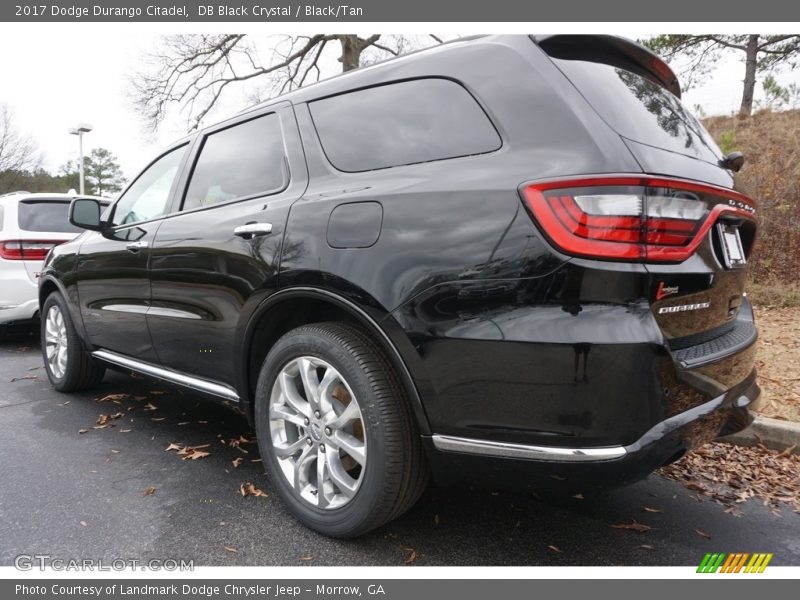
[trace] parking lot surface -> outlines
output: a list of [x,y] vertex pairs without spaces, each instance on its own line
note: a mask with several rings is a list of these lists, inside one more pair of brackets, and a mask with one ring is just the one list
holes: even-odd
[[[778,517],[756,499],[741,505],[742,516],[726,513],[721,505],[701,498],[680,484],[654,475],[635,485],[595,498],[550,500],[500,491],[430,488],[416,506],[400,519],[357,540],[340,541],[323,537],[294,522],[273,492],[259,461],[253,433],[243,417],[216,400],[148,379],[110,370],[98,390],[65,396],[52,390],[43,371],[38,343],[29,335],[0,343],[0,565],[11,565],[19,554],[46,554],[64,559],[185,559],[203,565],[698,565],[706,552],[773,552],[773,565],[800,565],[800,515],[784,509]],[[634,523],[645,525],[651,529],[615,527]]]

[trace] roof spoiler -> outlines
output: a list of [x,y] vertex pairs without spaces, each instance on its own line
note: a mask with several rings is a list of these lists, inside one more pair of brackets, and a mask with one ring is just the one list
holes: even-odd
[[677,97],[681,97],[680,83],[671,68],[661,58],[645,47],[629,39],[610,35],[560,35],[532,35],[531,39],[553,58],[558,58],[599,62],[639,73],[656,83]]

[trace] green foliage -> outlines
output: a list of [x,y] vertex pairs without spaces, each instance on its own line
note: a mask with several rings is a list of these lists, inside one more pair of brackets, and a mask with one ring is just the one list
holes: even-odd
[[764,94],[764,98],[763,102],[759,103],[762,107],[771,110],[782,110],[790,108],[797,108],[800,104],[800,87],[796,83],[792,83],[786,86],[780,86],[773,74],[768,74],[762,82],[762,87]]
[[717,142],[724,155],[726,155],[735,150],[736,150],[736,132],[734,128],[721,133],[718,137]]
[[[23,190],[34,193],[39,192],[66,193],[72,190],[79,190],[79,172],[77,162],[70,160],[60,167],[57,174],[52,174],[40,168],[32,170],[10,169],[0,172],[0,194],[18,190]],[[125,181],[115,156],[108,150],[96,147],[84,161],[85,190],[87,194],[98,195],[112,195],[120,190]]]
[[86,187],[93,195],[109,195],[120,191],[125,181],[116,156],[105,148],[94,148],[84,162],[84,171]]

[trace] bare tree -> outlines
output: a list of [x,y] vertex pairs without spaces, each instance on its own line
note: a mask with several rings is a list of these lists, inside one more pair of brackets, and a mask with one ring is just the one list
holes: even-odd
[[[161,123],[171,107],[176,106],[186,112],[189,129],[196,129],[230,86],[254,82],[263,86],[251,99],[258,100],[285,92],[321,78],[329,69],[330,53],[337,51],[341,71],[347,71],[391,55],[399,55],[425,43],[402,36],[384,36],[378,34],[362,37],[352,34],[318,34],[307,36],[269,36],[264,39],[253,39],[243,34],[212,34],[208,35],[173,35],[162,38],[162,47],[145,58],[150,67],[133,75],[131,80],[135,105],[153,130]],[[431,34],[427,37],[428,43],[441,43],[441,39]],[[369,55],[368,49],[378,55]]]
[[32,171],[39,165],[40,161],[35,142],[30,137],[20,134],[16,129],[13,122],[13,113],[7,105],[0,103],[0,172],[7,171]]

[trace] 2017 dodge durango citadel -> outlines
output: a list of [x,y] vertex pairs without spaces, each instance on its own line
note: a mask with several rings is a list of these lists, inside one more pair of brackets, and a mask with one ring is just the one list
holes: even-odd
[[40,279],[43,354],[50,382],[62,393],[88,388],[99,381],[107,365],[147,374],[239,403],[254,425],[270,483],[301,522],[330,536],[353,536],[377,527],[411,507],[429,478],[515,487],[553,478],[593,487],[633,482],[708,440],[746,427],[759,392],[754,369],[755,320],[743,286],[756,231],[756,203],[734,185],[741,156],[725,156],[680,101],[680,85],[667,65],[643,47],[615,36],[484,36],[461,40],[355,71],[291,92],[180,140],[155,159],[103,215],[93,199],[74,199],[70,219],[88,231],[51,251]]

